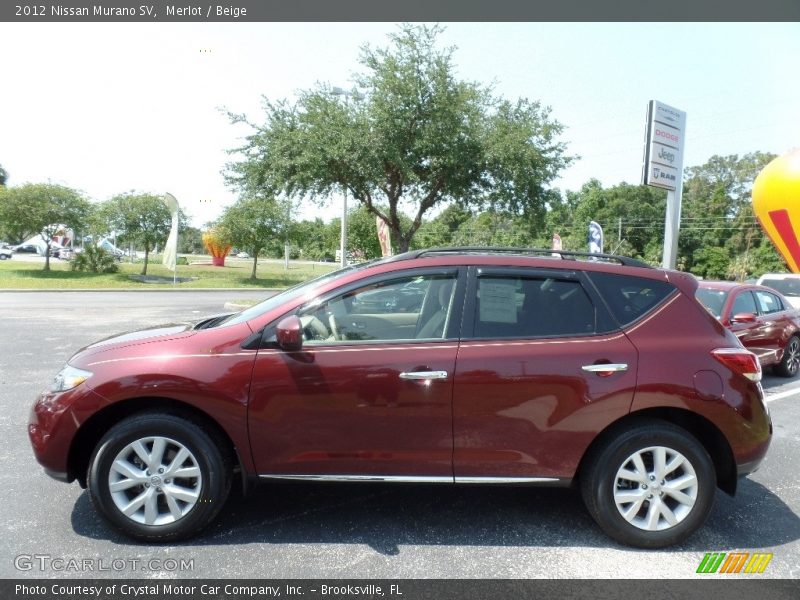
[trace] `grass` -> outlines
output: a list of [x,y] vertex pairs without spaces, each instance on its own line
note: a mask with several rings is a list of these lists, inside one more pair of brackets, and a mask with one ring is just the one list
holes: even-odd
[[[12,260],[0,261],[0,289],[100,289],[104,288],[125,289],[241,288],[284,288],[331,271],[335,266],[290,262],[288,270],[284,270],[283,262],[259,262],[256,280],[251,280],[252,261],[227,260],[225,267],[214,267],[210,265],[177,265],[177,276],[198,278],[191,281],[176,284],[168,283],[144,283],[133,280],[128,276],[140,274],[142,263],[119,263],[120,271],[114,274],[96,274],[71,271],[69,263],[51,259],[50,271],[44,271],[43,263]],[[159,258],[149,263],[147,274],[172,278],[172,272],[163,266]],[[207,257],[190,256],[189,261],[211,260]]]

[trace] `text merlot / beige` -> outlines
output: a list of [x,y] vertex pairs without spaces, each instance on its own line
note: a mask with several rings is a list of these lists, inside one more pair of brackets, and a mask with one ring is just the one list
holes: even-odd
[[221,17],[221,16],[237,18],[246,16],[247,12],[245,7],[214,5],[185,5],[181,6],[177,5],[166,5],[166,12],[167,16],[177,16],[181,17],[198,16],[204,16],[208,18],[212,16]]

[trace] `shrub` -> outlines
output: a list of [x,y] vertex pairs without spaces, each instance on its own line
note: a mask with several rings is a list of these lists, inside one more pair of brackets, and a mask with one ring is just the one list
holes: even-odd
[[114,273],[118,271],[118,266],[113,256],[105,250],[94,245],[90,244],[85,247],[82,252],[76,254],[71,264],[72,271],[79,271],[97,273]]

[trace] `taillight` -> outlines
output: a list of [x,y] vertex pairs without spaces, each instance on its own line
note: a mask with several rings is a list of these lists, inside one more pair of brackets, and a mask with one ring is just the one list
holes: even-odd
[[755,382],[761,381],[762,373],[760,364],[756,355],[751,352],[744,349],[732,348],[717,348],[710,353],[723,364],[736,373],[740,374]]

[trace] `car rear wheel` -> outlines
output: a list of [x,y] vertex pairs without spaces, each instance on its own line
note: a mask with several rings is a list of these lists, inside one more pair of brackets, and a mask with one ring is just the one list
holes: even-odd
[[774,369],[778,375],[786,377],[795,377],[800,369],[800,339],[796,336],[792,336],[784,349],[784,353],[781,361]]
[[606,533],[623,544],[644,548],[659,548],[679,543],[696,531],[705,521],[712,507],[716,484],[716,477],[712,461],[702,444],[684,430],[667,423],[647,421],[609,439],[590,456],[581,479],[582,494],[588,510],[595,520]]
[[231,483],[231,469],[214,438],[199,425],[178,416],[159,413],[146,413],[126,419],[108,431],[98,444],[91,461],[88,476],[88,488],[93,504],[110,523],[130,536],[143,541],[172,541],[192,536],[209,524],[219,511],[227,498]]

